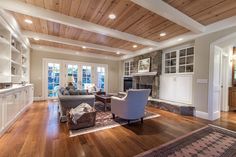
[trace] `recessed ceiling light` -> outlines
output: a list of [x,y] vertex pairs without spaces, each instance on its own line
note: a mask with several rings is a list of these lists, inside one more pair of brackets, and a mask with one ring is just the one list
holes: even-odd
[[138,46],[137,45],[133,45],[133,48],[137,48]]
[[34,40],[39,41],[37,40],[41,40],[39,38],[35,37]]
[[111,15],[110,13],[108,17],[113,20],[116,18],[116,15],[112,13]]
[[118,51],[115,53],[118,55],[121,53]]
[[178,41],[182,41],[183,39],[184,38],[179,38]]
[[32,24],[34,22],[30,21],[32,20],[26,19],[24,21],[29,24]]
[[167,35],[165,34],[167,33],[164,32],[160,33],[161,38],[162,37]]
[[86,49],[86,46],[82,46],[83,49]]

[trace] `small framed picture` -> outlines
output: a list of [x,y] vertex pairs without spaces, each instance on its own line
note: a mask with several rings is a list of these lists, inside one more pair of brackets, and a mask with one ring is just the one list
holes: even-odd
[[150,58],[144,58],[146,59],[139,60],[138,65],[138,72],[149,72],[150,70]]

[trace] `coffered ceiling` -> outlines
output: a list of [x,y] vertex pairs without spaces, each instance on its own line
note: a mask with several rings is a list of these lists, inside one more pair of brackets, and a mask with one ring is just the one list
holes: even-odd
[[[116,57],[120,57],[137,55],[141,53],[146,53],[161,48],[189,40],[201,35],[216,31],[220,29],[226,28],[225,23],[230,24],[230,26],[235,25],[233,22],[236,17],[236,4],[235,0],[10,0],[6,1],[0,1],[0,6],[11,13],[19,25],[23,35],[29,38],[32,45],[39,45],[72,50],[85,53]],[[115,17],[115,19],[108,18],[112,13]],[[26,23],[26,19],[32,21],[32,24]],[[37,41],[32,38],[40,38]],[[83,46],[88,48],[83,50]]]

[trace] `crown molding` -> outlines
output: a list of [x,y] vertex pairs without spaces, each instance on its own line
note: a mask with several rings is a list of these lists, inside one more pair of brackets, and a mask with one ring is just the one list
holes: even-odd
[[94,58],[105,60],[111,60],[118,61],[122,59],[119,57],[108,56],[100,54],[96,54],[88,52],[80,51],[70,50],[68,49],[58,48],[50,46],[45,46],[33,44],[31,46],[32,49],[46,52],[55,53],[65,54],[67,55],[80,56]]

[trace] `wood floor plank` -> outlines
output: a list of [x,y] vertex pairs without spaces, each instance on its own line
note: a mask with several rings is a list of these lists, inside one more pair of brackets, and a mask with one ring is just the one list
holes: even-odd
[[221,119],[212,122],[194,117],[182,116],[176,114],[150,107],[146,108],[150,111],[161,115],[158,117],[153,119],[145,120],[143,124],[139,122],[129,125],[122,126],[70,138],[66,123],[59,123],[58,106],[57,102],[51,101],[44,101],[40,102],[34,102],[31,106],[9,129],[0,139],[0,143],[1,157],[50,157],[91,157],[115,157],[132,156],[140,153],[165,143],[202,127],[208,124],[213,124],[227,128],[236,131],[236,112],[221,112]]

